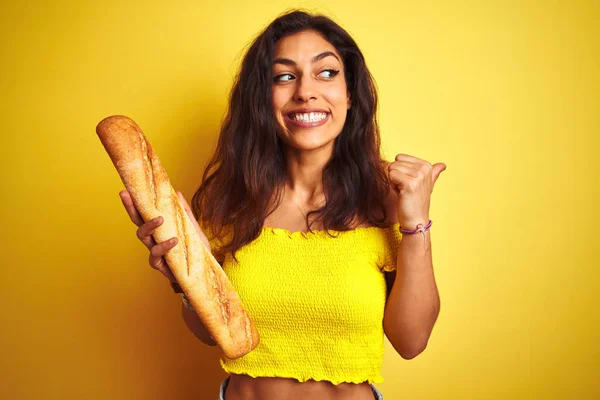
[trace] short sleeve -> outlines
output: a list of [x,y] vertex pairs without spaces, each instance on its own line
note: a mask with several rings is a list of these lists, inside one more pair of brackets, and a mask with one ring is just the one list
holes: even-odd
[[400,243],[402,239],[402,234],[399,229],[400,227],[398,223],[389,227],[384,230],[382,252],[380,256],[380,269],[383,271],[390,272],[396,270],[397,257]]

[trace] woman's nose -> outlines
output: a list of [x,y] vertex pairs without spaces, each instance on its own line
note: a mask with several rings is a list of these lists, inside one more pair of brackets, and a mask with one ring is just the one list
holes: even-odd
[[317,99],[317,91],[313,81],[310,77],[308,78],[303,78],[299,79],[297,85],[296,89],[295,96],[296,101],[303,102],[307,102],[312,99]]

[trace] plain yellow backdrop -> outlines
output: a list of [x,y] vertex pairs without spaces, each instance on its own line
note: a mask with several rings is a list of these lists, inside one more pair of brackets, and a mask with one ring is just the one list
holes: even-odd
[[433,191],[431,209],[434,268],[441,297],[441,312],[427,349],[414,360],[404,361],[387,342],[380,389],[387,399],[600,399],[598,268],[600,89],[600,5],[594,1],[315,1],[56,1],[6,2],[0,9],[1,183],[0,399],[146,399],[216,399],[219,383],[226,376],[217,363],[218,353],[195,339],[181,320],[179,297],[173,294],[165,279],[147,265],[147,251],[139,242],[117,195],[123,187],[93,128],[106,115],[126,114],[138,122],[158,153],[174,185],[189,199],[199,184],[203,166],[214,145],[233,78],[245,47],[274,17],[294,6],[324,12],[348,30],[362,49],[379,88],[381,129],[386,158],[402,153],[447,165]]

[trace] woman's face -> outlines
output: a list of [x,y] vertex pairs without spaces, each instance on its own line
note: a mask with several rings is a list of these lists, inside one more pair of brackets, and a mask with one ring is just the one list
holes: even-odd
[[344,69],[341,58],[334,46],[314,31],[304,31],[282,38],[276,43],[273,70],[274,71],[272,89],[274,110],[278,122],[283,129],[278,135],[286,145],[302,150],[312,150],[332,143],[341,131],[345,123],[347,111],[350,107],[350,101],[345,80]]

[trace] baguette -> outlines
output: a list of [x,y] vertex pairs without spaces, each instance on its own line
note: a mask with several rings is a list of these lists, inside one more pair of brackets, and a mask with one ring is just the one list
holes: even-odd
[[164,256],[174,276],[196,311],[197,315],[226,357],[232,359],[239,358],[253,350],[259,344],[259,333],[222,268],[202,241],[186,212],[155,152],[139,126],[131,119],[125,116],[114,115],[104,119],[96,126],[96,131],[131,197],[136,208],[144,220],[148,221],[162,215],[164,223],[152,234],[157,244],[176,236],[180,242]]

